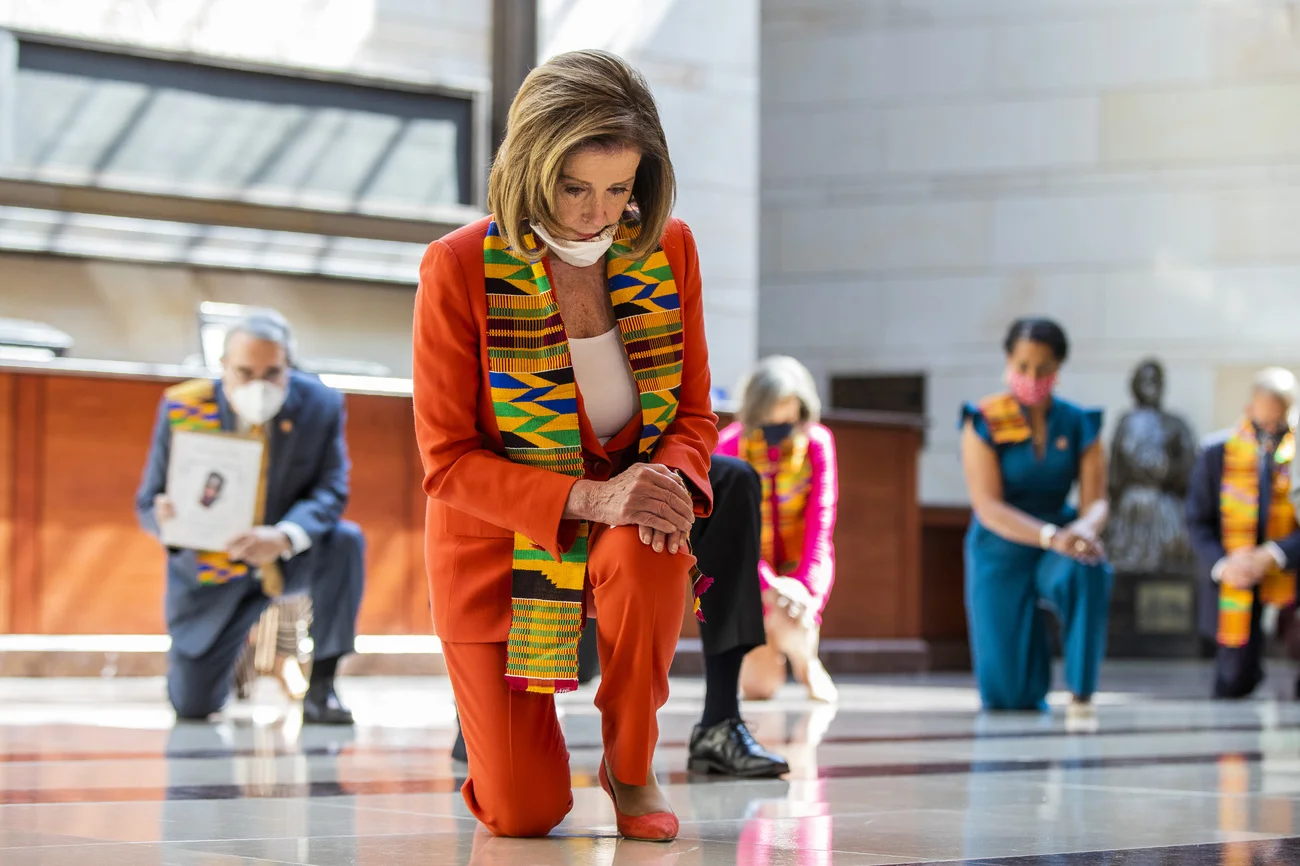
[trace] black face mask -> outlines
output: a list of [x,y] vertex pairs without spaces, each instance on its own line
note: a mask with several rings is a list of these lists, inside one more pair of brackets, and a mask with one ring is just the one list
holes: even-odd
[[1264,429],[1255,423],[1255,428],[1260,450],[1261,456],[1267,455],[1271,457],[1276,450],[1282,437],[1286,431],[1285,425],[1279,432]]
[[763,425],[761,429],[765,440],[770,447],[776,447],[787,439],[792,433],[795,425],[791,423],[783,423],[781,424],[775,424]]

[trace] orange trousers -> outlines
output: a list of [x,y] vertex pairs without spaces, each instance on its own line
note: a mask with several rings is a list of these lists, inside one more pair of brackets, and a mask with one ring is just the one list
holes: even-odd
[[[657,553],[639,540],[637,527],[592,527],[587,578],[594,598],[602,679],[594,701],[602,717],[602,737],[611,774],[624,784],[645,785],[658,737],[657,711],[668,698],[668,672],[677,644],[690,587],[686,584],[694,559],[687,551]],[[443,643],[443,649],[468,754],[469,768],[462,794],[471,812],[496,836],[545,837],[573,807],[569,756],[556,713],[553,695],[510,690],[505,681],[507,643]]]

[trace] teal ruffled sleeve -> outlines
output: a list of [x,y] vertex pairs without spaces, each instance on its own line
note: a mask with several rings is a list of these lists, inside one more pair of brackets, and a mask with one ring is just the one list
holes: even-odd
[[1080,453],[1091,447],[1099,438],[1104,422],[1104,410],[1097,408],[1079,408],[1079,433]]
[[985,442],[991,446],[994,444],[986,419],[977,405],[971,402],[966,402],[962,404],[958,428],[963,430],[968,420],[972,423],[975,433]]

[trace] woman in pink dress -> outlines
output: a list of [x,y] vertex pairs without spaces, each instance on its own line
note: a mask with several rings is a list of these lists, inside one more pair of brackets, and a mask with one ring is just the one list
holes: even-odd
[[833,435],[819,422],[821,406],[813,376],[798,360],[781,355],[762,360],[745,385],[736,422],[723,429],[715,454],[741,458],[752,466],[762,481],[762,545],[759,576],[763,589],[767,643],[747,654],[742,670],[741,691],[746,700],[763,700],[772,697],[786,680],[786,662],[814,700],[833,702],[838,698],[836,688],[818,657],[821,615],[834,581],[833,535],[837,498],[837,473]]

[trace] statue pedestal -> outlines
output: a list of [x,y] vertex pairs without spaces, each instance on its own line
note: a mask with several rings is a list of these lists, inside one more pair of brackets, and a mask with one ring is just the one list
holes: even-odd
[[1197,630],[1197,581],[1191,571],[1183,573],[1175,572],[1151,573],[1116,573],[1112,597],[1109,624],[1108,658],[1198,658],[1201,654],[1201,639]]

